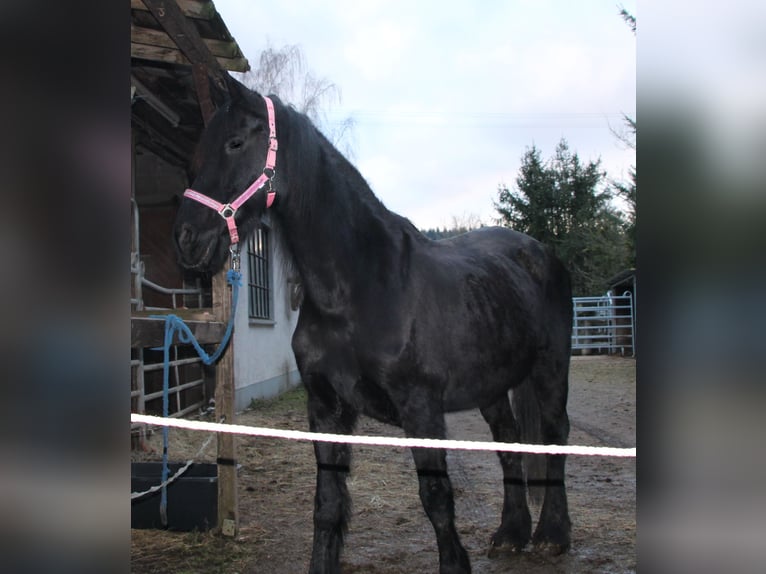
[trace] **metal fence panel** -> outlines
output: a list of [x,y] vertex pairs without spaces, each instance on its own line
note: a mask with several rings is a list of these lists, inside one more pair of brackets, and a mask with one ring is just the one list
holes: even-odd
[[629,291],[619,296],[609,294],[597,297],[579,297],[573,298],[574,316],[572,334],[572,350],[583,354],[592,353],[614,353],[634,355],[634,321],[632,296]]

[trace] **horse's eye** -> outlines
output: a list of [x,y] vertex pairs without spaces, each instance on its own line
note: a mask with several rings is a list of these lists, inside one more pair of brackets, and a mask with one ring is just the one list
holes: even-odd
[[228,151],[233,151],[238,149],[241,148],[244,142],[241,138],[235,138],[227,142],[226,147]]

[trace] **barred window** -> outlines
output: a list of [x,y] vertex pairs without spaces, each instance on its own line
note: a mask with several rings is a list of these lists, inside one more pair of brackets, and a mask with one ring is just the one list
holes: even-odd
[[249,304],[249,317],[252,319],[273,320],[272,303],[271,266],[269,243],[269,230],[264,224],[254,231],[248,242],[248,263],[249,275],[248,282]]

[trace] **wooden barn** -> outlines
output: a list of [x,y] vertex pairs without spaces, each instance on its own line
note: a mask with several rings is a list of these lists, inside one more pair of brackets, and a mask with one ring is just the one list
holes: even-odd
[[[164,320],[156,317],[170,312],[185,319],[201,342],[215,348],[224,330],[231,302],[224,272],[213,278],[184,273],[177,264],[172,241],[172,226],[184,189],[190,186],[188,167],[197,141],[206,122],[226,96],[224,73],[248,71],[249,65],[211,0],[131,0],[131,126],[132,130],[131,263],[131,409],[136,413],[160,414],[162,402],[162,352],[153,349],[163,344]],[[216,395],[225,396],[230,409],[241,410],[253,399],[273,395],[298,383],[299,378],[289,342],[298,314],[289,300],[290,284],[279,263],[279,256],[266,218],[262,229],[242,247],[242,287],[237,312],[234,338],[226,354],[215,368],[204,367],[191,346],[177,345],[171,351],[170,416],[181,416],[211,407]]]

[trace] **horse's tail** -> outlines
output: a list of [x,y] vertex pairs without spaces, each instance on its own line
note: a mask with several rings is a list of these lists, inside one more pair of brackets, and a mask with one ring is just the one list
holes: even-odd
[[[520,442],[528,444],[539,444],[543,442],[542,438],[541,415],[536,395],[531,381],[527,380],[512,390],[512,408],[520,430]],[[536,504],[541,504],[545,491],[546,469],[546,455],[538,454],[524,454],[522,458],[526,482],[530,499]]]

